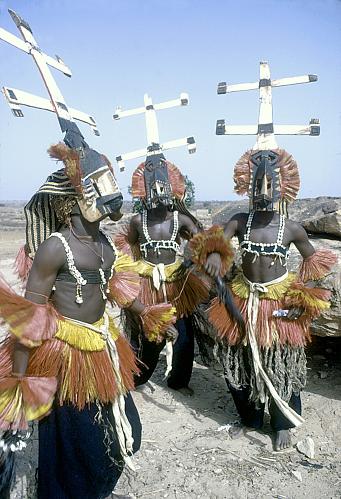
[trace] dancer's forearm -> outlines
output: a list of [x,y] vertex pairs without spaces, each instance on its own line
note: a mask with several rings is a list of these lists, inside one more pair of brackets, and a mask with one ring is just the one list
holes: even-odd
[[17,341],[14,348],[13,358],[13,362],[12,375],[17,376],[23,376],[25,375],[29,359],[30,349],[24,345],[23,345]]

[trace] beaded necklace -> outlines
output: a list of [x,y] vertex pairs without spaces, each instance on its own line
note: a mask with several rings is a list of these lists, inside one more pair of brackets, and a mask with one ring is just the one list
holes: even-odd
[[283,266],[285,267],[290,253],[288,248],[283,244],[283,239],[285,227],[285,216],[280,214],[279,227],[276,242],[274,243],[263,243],[251,241],[250,238],[252,223],[255,212],[250,211],[246,225],[246,230],[243,241],[240,244],[242,255],[246,253],[250,253],[255,255],[252,263],[254,263],[259,256],[259,255],[268,256],[273,256],[275,257],[270,265],[274,265],[277,258],[278,258]]
[[147,210],[143,210],[142,215],[142,228],[143,232],[146,242],[140,244],[140,251],[146,259],[148,250],[153,249],[156,254],[160,255],[160,249],[170,249],[174,251],[174,252],[178,252],[181,246],[176,242],[176,238],[179,230],[178,211],[173,211],[173,229],[171,237],[169,240],[155,240],[151,239],[148,231],[148,227]]
[[[76,268],[72,251],[68,243],[65,238],[62,234],[58,232],[54,232],[48,237],[56,237],[60,240],[63,245],[66,255],[68,270],[71,275],[76,281],[76,293],[75,302],[78,304],[83,304],[82,287],[88,283],[88,280],[84,278],[81,272]],[[100,279],[100,289],[102,296],[103,300],[107,300],[107,295],[109,292],[108,283],[113,275],[114,269],[114,264],[117,257],[117,250],[112,240],[105,232],[100,229],[100,233],[104,236],[110,245],[114,253],[115,257],[114,261],[111,267],[109,276],[100,266],[98,270]]]

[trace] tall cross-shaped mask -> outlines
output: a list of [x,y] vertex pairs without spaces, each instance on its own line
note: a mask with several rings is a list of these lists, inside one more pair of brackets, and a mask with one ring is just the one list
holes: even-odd
[[28,23],[13,11],[9,10],[11,16],[22,36],[22,40],[0,27],[0,39],[32,56],[35,63],[38,68],[50,98],[46,99],[11,87],[3,87],[3,93],[14,115],[20,118],[24,116],[20,106],[25,106],[52,112],[56,114],[61,129],[64,134],[64,141],[67,146],[79,153],[80,177],[80,183],[76,188],[78,195],[78,203],[84,217],[90,221],[96,221],[120,209],[123,199],[111,167],[105,157],[89,147],[74,120],[88,124],[93,130],[95,135],[99,135],[96,123],[93,117],[81,111],[68,107],[62,94],[48,66],[54,67],[67,76],[71,76],[71,71],[59,57],[55,59],[45,54],[39,47],[33,35],[32,30]]

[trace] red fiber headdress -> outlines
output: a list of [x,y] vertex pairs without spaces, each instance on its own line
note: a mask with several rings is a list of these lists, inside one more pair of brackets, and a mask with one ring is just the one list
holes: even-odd
[[[168,161],[165,161],[167,167],[169,180],[173,196],[175,198],[180,200],[183,199],[185,192],[185,181],[183,176],[178,168],[173,164]],[[146,192],[144,175],[145,163],[146,162],[142,162],[136,169],[133,174],[132,179],[132,196],[135,198],[146,199]]]
[[[289,203],[296,199],[300,186],[300,179],[297,164],[293,157],[289,153],[282,149],[275,149],[274,152],[279,155],[276,168],[279,172],[279,184],[281,200],[285,201]],[[237,194],[242,195],[251,195],[252,191],[253,171],[254,167],[250,159],[252,154],[256,151],[248,150],[237,162],[234,169],[234,181],[235,185],[234,189]]]

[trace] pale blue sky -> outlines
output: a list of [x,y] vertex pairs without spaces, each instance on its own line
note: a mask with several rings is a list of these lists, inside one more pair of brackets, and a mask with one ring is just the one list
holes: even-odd
[[[80,126],[89,143],[112,159],[118,154],[145,146],[145,129],[142,115],[113,122],[112,115],[117,104],[126,109],[142,105],[144,92],[148,92],[155,102],[176,98],[182,90],[189,93],[190,103],[188,107],[162,111],[158,114],[161,142],[194,134],[197,144],[197,153],[189,156],[185,148],[168,152],[166,157],[177,164],[195,183],[197,199],[234,199],[232,178],[233,166],[245,150],[253,146],[255,137],[215,136],[215,120],[223,118],[231,124],[255,124],[258,117],[258,92],[254,91],[218,96],[216,90],[217,82],[240,83],[258,80],[259,61],[268,60],[273,78],[317,73],[320,81],[312,84],[278,88],[273,91],[274,123],[306,124],[312,116],[321,119],[321,137],[278,137],[279,146],[286,148],[297,160],[300,168],[302,184],[300,196],[340,195],[341,141],[341,1],[335,0],[99,0],[95,1],[81,0],[0,0],[0,26],[20,36],[7,11],[10,7],[28,21],[42,50],[50,55],[59,54],[74,72],[71,79],[52,69],[68,105],[87,112],[96,118],[102,136],[96,138],[85,124]],[[4,99],[0,95],[0,199],[28,199],[55,166],[45,153],[49,145],[61,139],[61,133],[55,116],[45,112],[24,108],[25,119],[14,118]],[[8,85],[46,97],[46,92],[32,58],[0,41],[0,86]],[[116,173],[122,191],[126,192],[134,167],[138,164],[136,160],[127,163],[125,174]]]

